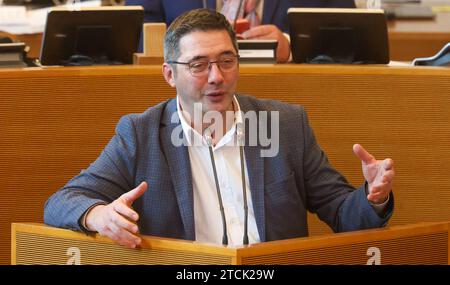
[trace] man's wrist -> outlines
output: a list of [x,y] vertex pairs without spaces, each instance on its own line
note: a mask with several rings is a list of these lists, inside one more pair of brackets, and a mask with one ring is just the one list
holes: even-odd
[[95,213],[103,207],[105,207],[105,204],[95,204],[89,208],[85,213],[82,218],[82,226],[87,230],[91,232],[97,232],[95,225]]
[[379,201],[371,201],[369,200],[370,203],[374,205],[382,205],[387,203],[389,199],[389,194],[386,198],[385,196],[384,199]]
[[374,206],[381,207],[386,206],[389,201],[389,195],[383,200],[385,201],[379,202],[374,202],[369,200],[369,203]]

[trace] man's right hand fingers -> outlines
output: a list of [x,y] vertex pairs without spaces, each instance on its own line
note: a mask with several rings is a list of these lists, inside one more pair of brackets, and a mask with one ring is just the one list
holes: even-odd
[[366,164],[375,163],[376,161],[376,159],[359,144],[354,144],[353,146],[353,150],[355,154],[362,162]]
[[[119,227],[125,229],[130,232],[134,233],[138,233],[138,227],[136,224],[129,220],[125,217],[119,212],[118,212],[116,208],[121,206],[118,205],[122,205],[123,209],[127,207],[123,204],[116,204],[114,208],[115,212],[112,213],[110,217],[110,221]],[[128,210],[132,211],[131,209]]]
[[131,206],[134,201],[144,194],[147,189],[148,186],[146,182],[145,181],[140,184],[140,185],[126,193],[122,195],[119,199],[121,199],[127,206]]
[[141,238],[133,234],[121,227],[113,223],[112,223],[108,226],[109,230],[106,234],[107,236],[119,244],[130,248],[134,248],[140,245],[141,243]]
[[116,202],[118,203],[114,203],[113,208],[117,213],[121,214],[121,215],[129,220],[136,222],[138,221],[139,217],[139,216],[135,211],[125,204],[120,202]]
[[112,203],[107,206],[104,206],[96,212],[98,217],[98,221],[97,226],[93,227],[102,235],[107,236],[118,243],[125,246],[133,248],[141,244],[141,239],[133,233],[138,233],[138,226],[134,223],[139,219],[139,215],[130,208],[134,201],[144,194],[148,187],[146,182],[142,182],[139,186],[122,195]]

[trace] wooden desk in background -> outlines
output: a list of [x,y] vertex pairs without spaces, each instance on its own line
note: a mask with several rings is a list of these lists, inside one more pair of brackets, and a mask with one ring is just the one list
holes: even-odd
[[439,12],[434,20],[404,20],[388,21],[390,53],[391,60],[402,61],[411,61],[415,58],[422,57],[428,57],[434,55],[448,43],[450,42],[450,12]]
[[[397,174],[395,181],[395,213],[389,225],[398,225],[429,221],[450,220],[450,88],[450,69],[425,67],[278,65],[242,65],[238,88],[239,92],[305,106],[319,143],[327,153],[332,164],[345,175],[354,186],[363,183],[360,163],[352,151],[352,144],[360,143],[378,158],[393,157]],[[48,197],[94,160],[112,136],[119,117],[129,113],[142,112],[149,107],[175,96],[175,92],[163,79],[160,66],[118,66],[110,67],[27,69],[22,70],[4,69],[0,71],[0,172],[0,264],[9,263],[10,237],[10,223],[23,221],[42,222],[44,204]],[[309,218],[310,234],[317,235],[331,232],[312,214]]]
[[[420,57],[427,57],[436,54],[446,43],[450,42],[450,12],[438,12],[435,20],[397,20],[388,22],[389,38],[390,54],[391,60],[398,61],[411,61],[415,58]],[[0,36],[9,36],[18,41],[22,41],[28,44],[31,48],[29,55],[31,57],[39,57],[41,45],[42,34],[22,35],[10,35],[0,32]]]
[[128,249],[117,245],[108,239],[97,235],[93,237],[67,230],[54,228],[39,224],[12,224],[11,264],[57,264],[61,265],[70,264],[179,264],[219,264],[223,265],[288,264],[373,264],[377,265],[400,264],[449,264],[449,222],[424,223],[380,229],[360,231],[315,237],[290,239],[237,247],[214,246],[190,241],[144,236],[141,249]]

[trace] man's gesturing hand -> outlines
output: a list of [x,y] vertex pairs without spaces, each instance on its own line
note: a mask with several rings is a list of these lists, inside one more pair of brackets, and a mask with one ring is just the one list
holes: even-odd
[[137,235],[139,231],[136,223],[140,217],[131,207],[134,201],[144,194],[147,189],[147,182],[142,182],[139,186],[124,194],[108,205],[99,205],[94,207],[87,213],[86,220],[86,225],[89,230],[96,231],[103,236],[107,236],[119,244],[130,248],[134,248],[142,243],[140,237]]
[[394,163],[392,159],[388,158],[383,160],[377,160],[360,145],[358,144],[353,145],[353,150],[356,156],[361,160],[362,164],[362,170],[365,178],[369,185],[369,193],[367,197],[368,200],[376,204],[384,203],[388,197],[392,189],[392,182],[395,175],[394,167]]

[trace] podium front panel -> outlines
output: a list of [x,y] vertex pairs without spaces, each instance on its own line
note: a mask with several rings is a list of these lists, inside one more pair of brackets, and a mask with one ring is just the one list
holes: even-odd
[[87,236],[81,233],[72,232],[68,230],[56,229],[41,225],[14,224],[13,229],[12,264],[28,265],[37,264],[44,265],[53,264],[60,265],[71,264],[78,265],[99,264],[122,265],[153,264],[169,265],[176,264],[191,264],[196,265],[207,264],[224,265],[232,263],[232,251],[220,247],[196,245],[195,242],[158,239],[144,238],[142,248],[136,249],[131,249],[115,244],[106,238]]

